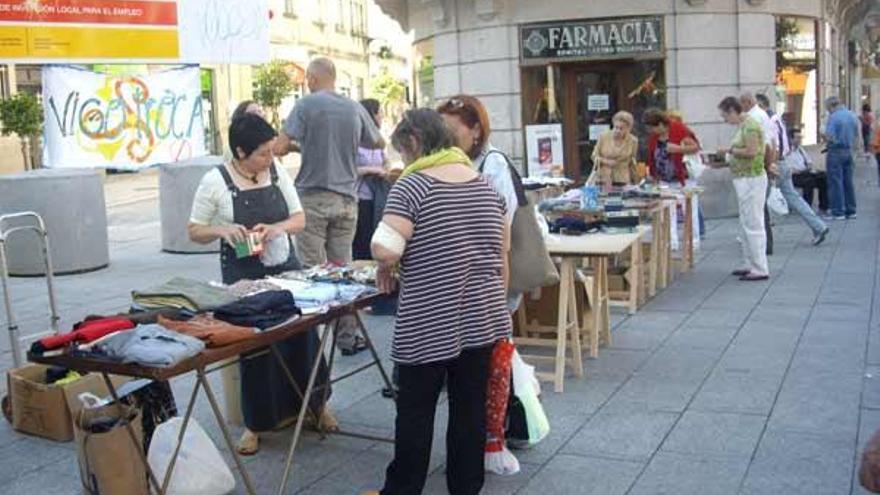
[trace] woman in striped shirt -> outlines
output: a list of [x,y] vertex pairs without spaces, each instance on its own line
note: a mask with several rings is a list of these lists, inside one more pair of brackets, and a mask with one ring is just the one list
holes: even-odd
[[465,153],[454,147],[454,140],[439,114],[429,108],[408,111],[392,137],[392,142],[408,166],[390,193],[383,218],[372,243],[373,257],[380,262],[380,289],[393,291],[392,267],[399,262],[401,290],[398,316],[394,331],[392,357],[399,366],[399,390],[397,404],[395,456],[388,468],[383,495],[421,493],[426,479],[430,457],[436,406],[445,376],[449,395],[449,423],[447,427],[447,483],[450,494],[478,494],[484,482],[485,406],[490,360],[494,344],[509,337],[512,323],[506,307],[507,257],[509,238],[504,201],[474,169]]

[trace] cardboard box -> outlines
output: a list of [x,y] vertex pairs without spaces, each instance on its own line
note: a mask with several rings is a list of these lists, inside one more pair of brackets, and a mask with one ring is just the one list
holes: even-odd
[[12,423],[15,430],[61,442],[70,442],[73,438],[72,422],[64,393],[64,386],[46,384],[45,379],[47,367],[42,365],[27,365],[20,368],[10,370],[7,375],[12,412]]
[[[109,392],[101,376],[97,374],[89,374],[74,382],[65,385],[45,384],[47,366],[31,364],[8,371],[7,376],[12,412],[12,425],[15,430],[61,442],[68,442],[74,439],[72,416],[82,407],[77,397],[84,392],[90,392],[101,397],[106,396]],[[128,379],[119,377],[110,377],[116,387]]]

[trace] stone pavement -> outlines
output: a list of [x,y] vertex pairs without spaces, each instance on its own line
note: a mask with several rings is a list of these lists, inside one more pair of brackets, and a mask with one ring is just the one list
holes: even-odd
[[[819,248],[811,247],[809,233],[798,218],[788,218],[776,225],[776,253],[771,259],[772,281],[745,285],[728,275],[738,256],[734,220],[712,221],[696,270],[681,278],[634,316],[615,315],[614,346],[602,349],[598,359],[587,361],[585,379],[568,378],[565,394],[554,394],[548,385],[542,398],[553,428],[548,438],[532,450],[517,453],[523,472],[511,477],[488,476],[484,494],[807,494],[828,495],[862,493],[854,476],[860,448],[880,423],[880,333],[877,256],[880,233],[880,198],[874,166],[862,163],[859,172],[860,219],[833,223],[830,239]],[[66,325],[88,314],[124,309],[130,289],[150,285],[176,275],[217,278],[217,261],[213,255],[176,256],[159,253],[159,228],[155,202],[145,201],[111,209],[111,268],[100,272],[58,279],[59,300]],[[380,486],[392,446],[337,436],[322,442],[310,435],[300,450],[290,493],[353,494]],[[57,444],[17,434],[0,421],[0,494],[79,494],[74,445]],[[394,404],[380,396],[378,374],[369,372],[335,386],[332,402],[343,425],[382,434],[392,434]],[[275,493],[289,431],[267,435],[260,454],[246,461],[262,493]],[[38,331],[45,327],[45,298],[40,279],[13,282],[16,309],[26,331]],[[438,409],[432,470],[427,493],[445,493],[443,432],[446,416],[445,405]],[[371,317],[366,320],[383,352],[387,355],[391,320]],[[219,441],[218,432],[204,400],[196,407],[198,421]],[[193,380],[184,376],[173,383],[179,401],[184,401]],[[366,356],[336,359],[342,372],[366,361]],[[0,367],[10,366],[7,341],[0,339]]]

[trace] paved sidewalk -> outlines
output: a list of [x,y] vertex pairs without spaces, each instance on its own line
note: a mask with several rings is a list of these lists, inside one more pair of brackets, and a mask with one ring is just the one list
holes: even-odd
[[[554,394],[548,385],[542,398],[553,428],[549,437],[534,449],[516,453],[523,467],[521,474],[509,477],[488,476],[485,494],[717,494],[828,495],[862,493],[854,476],[860,448],[880,423],[880,297],[877,287],[880,196],[874,164],[859,165],[859,220],[833,223],[829,241],[817,248],[810,245],[810,234],[799,218],[787,218],[776,226],[776,254],[771,257],[771,282],[745,284],[728,275],[738,256],[735,220],[711,221],[697,268],[658,296],[634,317],[615,315],[614,346],[601,349],[599,359],[587,360],[585,379],[568,378],[565,394]],[[176,256],[159,253],[157,205],[144,202],[111,210],[112,267],[101,272],[59,279],[59,296],[66,325],[90,313],[124,309],[128,291],[178,275],[210,278],[219,276],[214,255]],[[322,442],[309,435],[300,452],[290,493],[353,494],[380,486],[392,450],[389,445],[337,437]],[[79,494],[75,453],[71,444],[55,444],[17,434],[0,421],[0,494]],[[368,372],[335,387],[332,404],[344,424],[391,435],[394,404],[380,396],[378,375]],[[289,431],[267,435],[261,453],[247,461],[262,493],[272,493],[280,477]],[[27,332],[44,327],[44,297],[39,280],[16,280],[12,290]],[[446,493],[443,478],[445,405],[438,409],[432,472],[427,493]],[[390,318],[368,318],[367,322],[386,356],[390,342]],[[204,400],[197,408],[197,418],[215,439],[219,439]],[[359,366],[367,357],[337,358],[341,371]],[[172,383],[181,402],[193,380],[185,377]],[[0,367],[9,367],[8,343],[1,342]]]

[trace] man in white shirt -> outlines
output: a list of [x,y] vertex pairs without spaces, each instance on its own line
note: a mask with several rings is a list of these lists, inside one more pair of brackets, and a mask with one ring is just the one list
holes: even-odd
[[[745,92],[740,95],[740,103],[749,116],[757,120],[761,125],[764,132],[765,150],[765,168],[769,179],[767,193],[768,197],[772,181],[776,176],[776,160],[779,140],[777,136],[770,118],[766,111],[760,108],[753,93],[749,92]],[[767,236],[767,255],[772,255],[773,251],[773,240],[772,229],[769,212],[765,203],[764,213],[765,219],[765,228]]]
[[812,158],[802,145],[802,130],[794,129],[791,134],[791,143],[792,151],[787,158],[787,163],[792,169],[794,186],[802,189],[805,202],[812,207],[814,200],[814,191],[818,191],[818,212],[824,216],[828,214],[827,178],[824,171],[815,167]]

